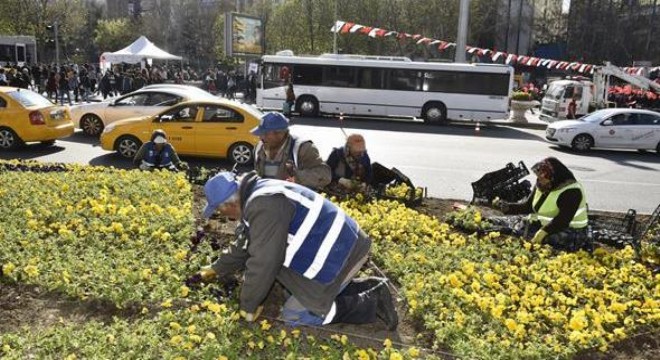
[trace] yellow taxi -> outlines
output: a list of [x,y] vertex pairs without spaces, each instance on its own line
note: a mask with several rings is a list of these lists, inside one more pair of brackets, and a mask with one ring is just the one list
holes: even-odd
[[234,101],[222,99],[207,99],[184,102],[180,103],[156,115],[120,120],[109,124],[104,128],[100,138],[101,145],[104,150],[116,151],[125,158],[133,158],[143,143],[150,140],[152,132],[157,129],[161,129],[165,131],[170,142],[178,154],[209,157],[226,158],[233,162],[241,165],[250,163],[254,156],[254,150],[259,138],[251,134],[250,130],[259,125],[259,120],[263,114],[252,106]]
[[0,86],[0,150],[8,150],[13,149],[27,142],[41,142],[47,145],[53,145],[56,139],[67,137],[73,134],[74,128],[70,113],[66,107],[56,105],[42,95],[30,90],[13,87]]

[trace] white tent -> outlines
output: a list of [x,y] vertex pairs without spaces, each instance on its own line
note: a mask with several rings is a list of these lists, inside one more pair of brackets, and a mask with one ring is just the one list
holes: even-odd
[[127,47],[115,52],[106,52],[101,55],[100,61],[102,65],[105,63],[139,63],[144,60],[153,59],[176,60],[182,60],[182,57],[171,54],[159,48],[144,36],[140,36],[137,40]]

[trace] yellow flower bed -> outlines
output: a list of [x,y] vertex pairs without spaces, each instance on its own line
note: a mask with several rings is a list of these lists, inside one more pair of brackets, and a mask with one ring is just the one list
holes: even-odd
[[[62,173],[0,172],[0,194],[5,202],[0,209],[0,284],[32,284],[82,299],[101,300],[118,307],[138,308],[134,317],[106,323],[62,324],[35,332],[26,329],[0,335],[0,358],[22,359],[30,356],[40,358],[331,358],[372,359],[434,357],[416,348],[396,349],[386,340],[378,350],[357,348],[341,335],[321,340],[295,330],[284,330],[267,321],[249,325],[240,320],[234,299],[219,305],[207,291],[190,291],[182,281],[215,255],[206,241],[198,253],[188,254],[188,238],[193,232],[191,188],[181,173],[145,172],[69,165]],[[534,248],[528,243],[494,234],[484,237],[462,235],[442,221],[420,214],[395,201],[381,201],[365,204],[357,199],[340,204],[374,238],[373,257],[401,288],[408,315],[422,323],[435,345],[467,358],[567,358],[581,349],[596,347],[604,350],[612,343],[630,336],[644,327],[657,329],[660,322],[660,279],[633,260],[633,251],[582,253],[553,253],[549,248]]]
[[484,237],[466,236],[452,232],[448,225],[390,200],[363,205],[358,201],[349,201],[341,204],[375,240],[373,255],[401,284],[410,315],[423,321],[425,327],[435,335],[435,344],[448,346],[459,355],[489,358],[534,358],[567,357],[582,349],[597,347],[604,352],[612,342],[624,339],[644,327],[657,328],[660,323],[660,275],[654,275],[644,266],[636,262],[631,248],[611,253],[600,249],[592,255],[585,253],[556,253],[547,247],[539,248],[518,239],[501,237],[496,232]]

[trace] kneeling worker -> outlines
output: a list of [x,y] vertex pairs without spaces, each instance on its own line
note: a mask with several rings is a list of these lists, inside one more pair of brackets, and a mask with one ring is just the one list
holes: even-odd
[[371,183],[372,175],[371,161],[367,153],[365,140],[363,136],[359,134],[352,134],[347,137],[346,144],[342,147],[334,148],[330,154],[326,162],[330,168],[332,173],[332,183],[336,183],[346,190],[364,189],[367,185]]
[[240,295],[240,307],[247,321],[255,321],[263,308],[263,302],[276,280],[292,294],[283,306],[282,319],[294,325],[321,325],[333,323],[371,323],[380,318],[390,331],[397,328],[398,318],[386,280],[378,278],[353,279],[368,257],[371,241],[354,220],[327,199],[306,187],[286,181],[260,178],[254,171],[236,179],[233,173],[223,172],[210,179],[204,187],[208,203],[203,214],[208,219],[217,210],[223,215],[241,222],[238,239],[217,261],[193,277],[208,281],[217,277],[221,278],[240,270],[244,271],[244,280]]
[[138,166],[142,170],[165,169],[174,170],[187,168],[187,164],[180,160],[173,146],[168,142],[166,133],[161,128],[153,131],[150,141],[143,144],[136,154],[133,160],[134,165]]
[[547,244],[558,250],[574,251],[584,248],[588,249],[587,236],[588,217],[585,192],[583,187],[568,168],[556,158],[549,157],[532,166],[532,170],[537,177],[536,185],[528,198],[521,203],[509,203],[501,201],[494,202],[495,206],[501,208],[504,213],[511,214],[528,214],[529,229],[535,232],[531,242]]

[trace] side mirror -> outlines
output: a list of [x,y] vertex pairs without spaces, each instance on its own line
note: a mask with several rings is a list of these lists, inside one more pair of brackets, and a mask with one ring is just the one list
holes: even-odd
[[112,107],[116,106],[116,101],[114,100],[109,102],[108,106]]
[[610,119],[605,120],[602,124],[604,126],[611,126],[613,125],[613,121]]

